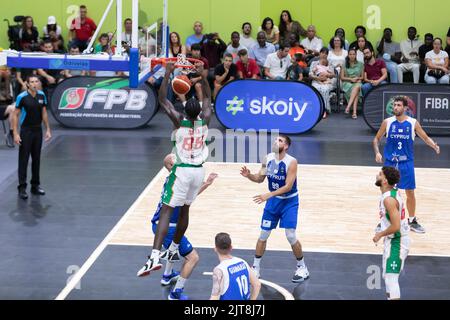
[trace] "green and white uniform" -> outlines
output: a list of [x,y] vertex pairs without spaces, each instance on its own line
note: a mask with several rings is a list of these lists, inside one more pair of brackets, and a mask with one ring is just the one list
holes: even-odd
[[408,254],[410,245],[409,230],[408,220],[406,216],[403,201],[397,189],[393,189],[390,191],[382,194],[380,204],[381,231],[386,230],[391,225],[390,216],[384,205],[384,200],[389,197],[391,197],[397,200],[399,204],[400,220],[400,230],[394,234],[384,237],[383,267],[383,277],[386,273],[399,274],[403,269],[405,260]]
[[171,207],[176,207],[186,205],[191,205],[195,199],[203,183],[205,175],[205,171],[203,165],[207,158],[209,153],[206,141],[208,134],[208,128],[204,120],[198,118],[194,124],[190,121],[186,119],[182,120],[180,128],[176,129],[172,134],[172,140],[174,144],[174,152],[176,156],[176,160],[166,185],[163,196],[163,203]]

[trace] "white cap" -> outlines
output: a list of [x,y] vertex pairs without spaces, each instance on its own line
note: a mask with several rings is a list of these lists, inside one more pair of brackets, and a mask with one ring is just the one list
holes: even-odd
[[55,16],[50,16],[49,15],[47,24],[51,25],[52,24],[56,24],[56,20]]

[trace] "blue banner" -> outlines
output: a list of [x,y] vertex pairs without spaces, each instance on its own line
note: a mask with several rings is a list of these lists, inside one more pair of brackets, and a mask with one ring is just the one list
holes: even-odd
[[216,98],[215,107],[216,116],[221,123],[226,127],[232,129],[239,129],[246,130],[253,129],[257,131],[262,130],[278,130],[282,133],[293,134],[303,133],[312,129],[320,120],[324,111],[324,105],[323,100],[319,93],[312,87],[301,82],[285,81],[255,80],[238,80],[226,84],[219,92]]

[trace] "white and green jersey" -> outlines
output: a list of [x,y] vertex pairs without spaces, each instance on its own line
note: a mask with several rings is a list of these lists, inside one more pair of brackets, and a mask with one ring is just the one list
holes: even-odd
[[176,157],[175,165],[201,166],[206,160],[209,153],[206,141],[208,134],[208,128],[205,121],[200,118],[197,119],[194,124],[185,118],[181,122],[181,126],[172,133],[172,141],[174,142],[174,146]]
[[397,189],[393,189],[390,191],[386,192],[381,196],[380,205],[381,230],[382,231],[386,230],[391,224],[389,212],[386,209],[384,205],[384,200],[389,197],[392,197],[398,201],[399,205],[400,219],[401,217],[400,226],[400,230],[394,234],[387,236],[389,238],[396,238],[408,236],[409,226],[407,217],[405,217],[405,210],[404,206],[403,201]]

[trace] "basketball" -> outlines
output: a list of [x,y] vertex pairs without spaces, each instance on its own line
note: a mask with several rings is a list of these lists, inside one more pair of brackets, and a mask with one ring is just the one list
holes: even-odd
[[178,94],[183,95],[187,94],[190,91],[192,84],[189,78],[185,75],[179,75],[174,78],[172,82],[172,87],[174,92]]

